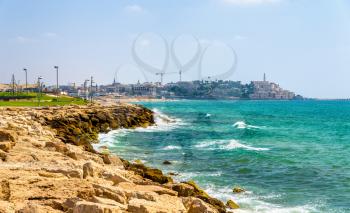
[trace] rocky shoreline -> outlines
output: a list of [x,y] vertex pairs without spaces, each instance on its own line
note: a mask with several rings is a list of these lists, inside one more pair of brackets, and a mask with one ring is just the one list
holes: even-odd
[[191,213],[210,212],[226,212],[228,207],[239,208],[232,200],[226,205],[221,201],[211,197],[192,181],[180,183],[174,182],[171,177],[164,175],[161,170],[147,167],[141,163],[132,163],[106,152],[96,152],[91,145],[98,142],[98,133],[107,132],[113,129],[126,128],[147,127],[154,124],[153,112],[139,105],[122,104],[113,106],[94,105],[41,108],[0,108],[0,212],[39,212],[107,213],[122,212],[149,213],[164,212],[187,212]]

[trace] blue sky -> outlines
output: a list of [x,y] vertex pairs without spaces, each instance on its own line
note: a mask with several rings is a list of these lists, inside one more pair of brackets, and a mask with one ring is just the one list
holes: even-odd
[[[230,79],[245,82],[261,79],[265,71],[269,81],[278,82],[281,86],[308,97],[331,98],[350,98],[350,1],[344,0],[175,0],[164,1],[154,0],[135,1],[121,0],[117,1],[107,0],[0,0],[0,83],[10,83],[12,73],[19,80],[24,81],[23,67],[28,68],[31,83],[40,74],[49,85],[55,83],[54,65],[60,66],[60,84],[72,82],[80,84],[92,74],[98,84],[112,83],[117,67],[121,67],[118,73],[118,80],[125,82],[150,81],[158,81],[160,77],[143,70],[134,62],[131,52],[132,43],[140,33],[146,32],[137,42],[138,55],[152,66],[159,67],[163,62],[165,49],[158,35],[162,35],[169,43],[180,35],[175,47],[179,60],[185,62],[195,53],[196,46],[192,35],[198,38],[203,47],[208,46],[208,50],[203,58],[203,75],[215,75],[225,72],[233,62],[232,54],[224,44],[232,46],[238,55],[238,68]],[[183,80],[194,80],[198,78],[198,64],[183,74]],[[164,77],[166,82],[178,80],[178,75],[169,74]],[[177,68],[171,60],[165,72],[176,72]]]

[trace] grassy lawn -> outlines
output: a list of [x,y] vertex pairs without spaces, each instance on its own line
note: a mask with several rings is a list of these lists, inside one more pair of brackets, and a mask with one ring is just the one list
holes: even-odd
[[[40,100],[40,106],[54,106],[73,105],[71,104],[79,105],[83,105],[87,103],[86,101],[80,98],[76,98],[68,96],[64,96],[62,95],[58,97],[52,95],[42,94]],[[25,96],[29,98],[27,99],[23,99],[6,101],[0,100],[0,107],[8,106],[21,107],[35,107],[39,106],[38,104],[37,93],[16,93],[15,96]],[[12,93],[4,92],[0,92],[0,97],[6,97],[13,96]]]

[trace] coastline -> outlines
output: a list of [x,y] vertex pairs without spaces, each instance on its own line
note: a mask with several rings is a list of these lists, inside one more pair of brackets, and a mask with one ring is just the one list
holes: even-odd
[[[116,156],[109,154],[107,149],[97,152],[92,149],[91,143],[96,143],[98,133],[120,128],[148,127],[154,124],[153,112],[143,107],[129,104],[107,106],[99,105],[41,108],[0,108],[0,112],[4,120],[0,121],[1,147],[0,175],[6,179],[1,179],[0,210],[7,212],[38,210],[45,212],[98,212],[102,211],[115,212],[226,212],[226,206],[220,201],[211,197],[193,182],[175,183],[170,176],[163,175],[161,170],[147,167],[141,163],[131,163]],[[230,207],[239,207],[232,200]]]

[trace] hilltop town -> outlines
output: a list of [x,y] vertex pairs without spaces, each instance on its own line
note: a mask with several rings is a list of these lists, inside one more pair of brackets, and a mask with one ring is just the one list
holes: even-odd
[[[264,79],[260,81],[252,81],[248,84],[244,84],[239,81],[225,81],[221,80],[215,81],[198,81],[181,81],[174,83],[170,83],[162,84],[158,82],[154,83],[146,82],[145,83],[127,84],[120,83],[115,80],[111,84],[105,85],[90,85],[85,81],[83,85],[77,86],[76,84],[64,85],[59,85],[59,90],[61,94],[87,99],[92,96],[97,97],[109,95],[113,95],[117,97],[139,97],[156,98],[179,99],[230,99],[237,100],[241,99],[248,100],[285,100],[302,99],[303,97],[283,88],[276,83],[267,81],[264,75]],[[38,92],[39,90],[45,93],[57,93],[57,86],[49,86],[33,84],[28,85],[6,84],[0,84],[0,92],[20,92],[25,91]]]

